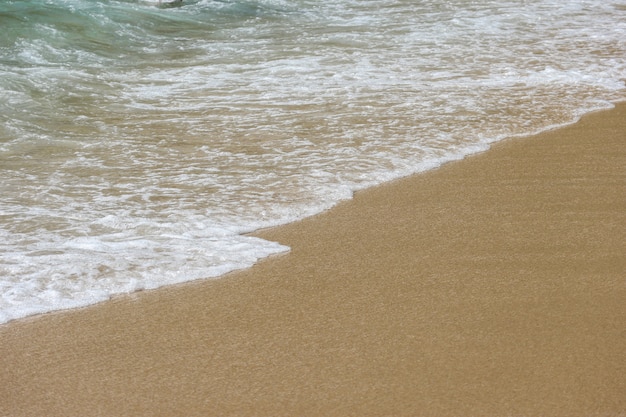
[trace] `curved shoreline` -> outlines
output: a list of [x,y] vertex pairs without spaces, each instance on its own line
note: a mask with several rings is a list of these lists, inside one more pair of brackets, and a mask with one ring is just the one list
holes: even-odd
[[578,123],[530,137],[496,142],[489,151],[429,171],[363,191],[325,213],[294,223],[252,234],[290,246],[290,253],[269,258],[248,270],[234,272],[220,280],[200,281],[122,296],[91,307],[23,319],[0,326],[0,415],[527,415],[626,415],[625,306],[626,228],[626,102],[613,109],[584,116]]
[[[265,255],[257,255],[245,265],[226,266],[221,264],[212,265],[203,269],[205,275],[183,279],[177,278],[173,281],[151,281],[132,284],[137,278],[132,278],[123,285],[115,287],[90,288],[79,295],[73,293],[69,299],[50,297],[46,297],[54,305],[46,305],[37,299],[28,299],[5,310],[0,309],[0,326],[15,320],[21,320],[29,317],[89,307],[122,296],[138,291],[150,291],[174,285],[198,280],[213,279],[219,279],[231,273],[247,269],[266,258],[284,254],[290,250],[288,246],[275,245],[276,242],[265,242],[270,245],[256,251]],[[353,195],[369,188],[383,186],[388,183],[407,177],[438,169],[445,164],[458,161],[489,150],[495,144],[504,141],[534,136],[553,130],[563,128],[576,123],[584,116],[593,113],[612,109],[617,102],[605,102],[608,107],[589,108],[575,113],[569,121],[545,126],[534,131],[507,136],[498,136],[484,139],[478,142],[469,144],[455,153],[437,158],[428,159],[413,167],[412,171],[400,171],[383,173],[378,181],[360,185],[356,188],[350,188],[349,192]],[[242,232],[237,236],[254,236],[256,232],[265,228],[280,227],[293,222],[297,222],[312,216],[318,215],[351,197],[345,197],[328,202],[300,217],[278,221],[270,226],[260,227],[247,232]]]

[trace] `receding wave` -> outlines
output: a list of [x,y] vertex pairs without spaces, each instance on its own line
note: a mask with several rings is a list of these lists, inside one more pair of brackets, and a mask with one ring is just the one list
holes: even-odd
[[289,248],[245,236],[245,232],[302,218],[328,208],[362,188],[433,167],[487,148],[489,143],[510,136],[533,133],[576,120],[582,114],[626,98],[626,15],[618,1],[564,2],[557,1],[476,3],[463,1],[419,2],[404,0],[340,0],[335,2],[262,0],[252,1],[185,0],[171,8],[153,1],[27,0],[1,2],[0,14],[0,175],[0,322],[40,312],[94,303],[118,293],[213,276],[252,265],[257,259]]

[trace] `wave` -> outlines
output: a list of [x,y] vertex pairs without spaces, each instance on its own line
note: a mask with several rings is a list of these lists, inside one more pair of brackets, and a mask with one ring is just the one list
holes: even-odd
[[626,18],[616,2],[503,1],[493,4],[459,1],[436,2],[339,0],[335,2],[263,0],[185,0],[181,7],[166,8],[131,0],[31,0],[0,3],[0,115],[0,314],[0,322],[48,310],[92,303],[118,293],[220,274],[252,265],[257,259],[287,248],[242,235],[249,231],[306,217],[328,208],[362,188],[433,167],[487,148],[492,141],[570,123],[586,111],[611,106],[610,102],[625,99]]

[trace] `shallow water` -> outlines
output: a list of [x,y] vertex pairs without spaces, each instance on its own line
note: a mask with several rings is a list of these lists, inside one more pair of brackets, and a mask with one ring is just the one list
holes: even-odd
[[187,0],[174,7],[159,7],[148,1],[38,0],[8,0],[0,6],[0,322],[42,312],[94,303],[120,293],[218,275],[252,265],[258,258],[289,249],[242,233],[299,219],[327,209],[356,190],[427,169],[487,148],[489,143],[509,136],[529,134],[571,122],[587,111],[610,107],[612,101],[626,99],[626,4],[622,1],[502,1],[485,3],[469,1],[338,0],[334,2],[261,0]]

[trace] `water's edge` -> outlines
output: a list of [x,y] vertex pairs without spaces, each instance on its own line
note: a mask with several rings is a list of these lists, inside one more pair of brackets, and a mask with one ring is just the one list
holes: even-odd
[[[522,140],[554,130],[560,129],[577,124],[583,118],[593,113],[613,110],[618,105],[626,103],[626,99],[608,102],[606,106],[586,110],[578,114],[569,122],[552,125],[534,132],[508,136],[491,140],[485,144],[484,148],[478,149],[453,158],[447,159],[424,169],[420,169],[415,172],[395,177],[376,184],[354,190],[349,198],[335,201],[333,205],[317,212],[311,213],[307,216],[287,222],[241,233],[242,236],[258,239],[254,234],[260,231],[283,226],[315,216],[330,210],[342,201],[353,198],[354,194],[359,191],[384,186],[394,181],[416,175],[435,170],[448,163],[463,161],[465,158],[489,151],[492,145],[509,140]],[[287,255],[291,248],[278,243],[278,246],[282,249],[259,258],[249,266],[232,269],[216,275],[207,275],[207,277],[188,280],[172,284],[168,283],[152,288],[144,288],[133,291],[113,293],[101,299],[94,302],[77,303],[74,306],[29,314],[22,317],[16,317],[0,323],[0,326],[5,326],[18,321],[36,320],[44,316],[60,314],[92,307],[122,297],[134,296],[145,291],[154,291],[198,281],[221,279],[227,279],[228,275],[252,268],[260,261],[266,261],[275,256]]]

